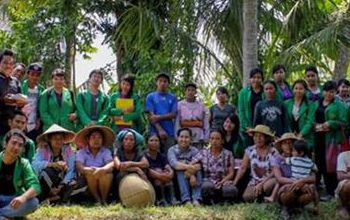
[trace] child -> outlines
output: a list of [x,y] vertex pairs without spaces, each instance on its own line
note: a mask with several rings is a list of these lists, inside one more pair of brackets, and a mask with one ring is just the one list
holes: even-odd
[[149,165],[148,177],[155,189],[156,193],[157,205],[164,205],[173,204],[174,198],[174,192],[173,188],[172,181],[174,174],[173,170],[168,163],[166,156],[165,156],[159,152],[160,146],[160,139],[158,135],[154,134],[149,136],[147,141],[148,149],[145,153],[145,156],[148,161],[150,166]]

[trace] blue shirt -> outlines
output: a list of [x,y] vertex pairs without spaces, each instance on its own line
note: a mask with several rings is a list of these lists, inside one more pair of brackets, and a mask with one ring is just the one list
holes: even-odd
[[185,150],[183,150],[177,145],[175,145],[168,149],[167,158],[169,163],[171,167],[175,168],[176,167],[178,162],[183,162],[181,163],[189,164],[192,160],[198,153],[199,152],[198,149],[192,146],[189,146],[189,148]]
[[[163,115],[171,113],[177,113],[177,99],[175,95],[175,94],[170,93],[166,92],[167,93],[161,93],[157,91],[147,94],[145,106],[146,104],[145,111],[147,112],[151,112],[155,114],[156,115]],[[175,136],[174,125],[174,120],[164,120],[159,122],[161,126],[169,136],[173,137]],[[157,133],[157,130],[154,125],[150,124],[150,130],[149,128],[150,133]]]

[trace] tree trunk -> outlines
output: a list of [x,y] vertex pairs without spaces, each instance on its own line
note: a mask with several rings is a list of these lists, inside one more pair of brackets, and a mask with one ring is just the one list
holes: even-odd
[[121,78],[124,74],[124,70],[122,64],[122,58],[124,54],[124,50],[122,44],[121,46],[121,42],[116,42],[116,48],[117,48],[116,52],[117,68],[116,67],[117,73],[117,78],[118,84],[121,80]]
[[258,63],[258,42],[257,38],[258,24],[257,18],[258,8],[258,0],[244,0],[243,3],[243,44],[242,48],[243,52],[243,81],[242,83],[244,87],[248,83],[249,77],[249,73],[251,69],[257,67]]
[[64,66],[65,75],[66,83],[67,88],[71,88],[71,78],[72,74],[71,74],[73,59],[73,49],[74,43],[73,45],[73,40],[71,39],[66,38],[66,50]]
[[338,58],[335,64],[334,71],[334,79],[338,81],[339,79],[346,78],[347,72],[349,66],[350,60],[350,49],[343,45],[340,45]]

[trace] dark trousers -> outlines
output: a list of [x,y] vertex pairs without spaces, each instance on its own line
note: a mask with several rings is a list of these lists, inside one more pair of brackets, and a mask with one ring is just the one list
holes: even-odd
[[321,180],[322,176],[323,177],[326,190],[327,194],[334,196],[333,195],[338,183],[336,173],[328,173],[327,171],[326,158],[326,148],[325,135],[320,133],[317,133],[315,140],[315,162],[319,171],[316,174],[316,185],[319,191],[320,190]]

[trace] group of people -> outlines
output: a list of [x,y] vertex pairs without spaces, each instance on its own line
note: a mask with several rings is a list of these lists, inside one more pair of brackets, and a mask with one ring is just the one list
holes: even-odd
[[[118,199],[117,185],[130,174],[134,174],[154,188],[157,205],[191,204],[195,205],[204,204],[263,201],[280,203],[286,215],[296,208],[300,209],[310,203],[314,203],[314,212],[318,211],[319,199],[328,200],[335,196],[339,202],[339,214],[345,218],[349,218],[350,178],[349,126],[350,118],[349,80],[343,79],[338,82],[328,81],[320,87],[317,67],[309,65],[305,70],[305,79],[296,80],[291,87],[285,79],[286,69],[283,65],[276,65],[273,69],[273,79],[264,81],[263,69],[253,68],[250,73],[250,83],[240,91],[237,107],[229,102],[229,91],[224,87],[219,87],[216,92],[217,103],[208,109],[197,97],[197,84],[188,82],[184,87],[184,97],[180,102],[174,93],[167,91],[172,78],[164,72],[155,77],[156,91],[147,94],[144,106],[134,89],[134,78],[128,74],[121,78],[118,91],[109,95],[100,90],[104,74],[99,70],[93,70],[89,76],[89,87],[76,95],[65,87],[65,72],[61,69],[55,69],[52,73],[52,87],[46,88],[39,84],[42,68],[40,64],[32,63],[28,67],[20,63],[15,64],[14,52],[6,49],[0,56],[0,137],[3,150],[0,156],[0,219],[23,216],[34,211],[40,202],[65,203],[72,201],[76,195],[89,194],[95,203],[102,204]],[[144,132],[144,121],[148,121],[147,132]]]

